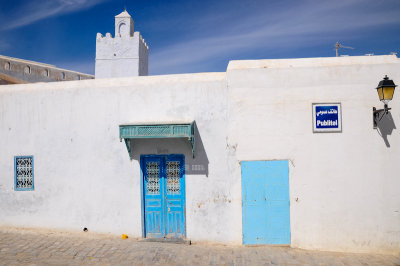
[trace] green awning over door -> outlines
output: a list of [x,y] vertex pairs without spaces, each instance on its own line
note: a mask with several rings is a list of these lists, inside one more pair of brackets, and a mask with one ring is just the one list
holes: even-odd
[[127,148],[130,156],[131,156],[132,149],[130,140],[135,139],[163,138],[187,138],[191,145],[192,151],[192,155],[194,158],[195,140],[195,135],[194,131],[195,121],[190,122],[160,123],[140,123],[124,124],[119,126],[120,140],[124,139]]

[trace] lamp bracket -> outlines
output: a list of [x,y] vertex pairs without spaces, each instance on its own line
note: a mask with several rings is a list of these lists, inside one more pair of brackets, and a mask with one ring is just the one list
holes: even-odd
[[392,109],[387,107],[389,106],[386,104],[384,105],[384,109],[379,109],[377,110],[374,106],[373,109],[373,128],[376,129],[377,127],[378,122],[387,114],[388,114],[389,110],[391,110]]

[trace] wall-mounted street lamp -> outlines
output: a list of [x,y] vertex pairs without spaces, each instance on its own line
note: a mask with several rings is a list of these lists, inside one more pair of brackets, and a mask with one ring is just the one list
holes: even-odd
[[374,106],[373,109],[373,126],[375,130],[377,127],[378,122],[382,119],[384,115],[388,114],[388,113],[391,108],[388,108],[388,102],[392,100],[395,89],[397,85],[385,75],[384,79],[380,81],[377,88],[376,87],[378,94],[379,98],[384,104],[384,109],[381,109],[377,110]]

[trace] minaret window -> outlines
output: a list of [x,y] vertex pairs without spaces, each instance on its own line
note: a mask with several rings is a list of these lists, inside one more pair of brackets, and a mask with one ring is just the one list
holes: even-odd
[[123,36],[128,34],[128,29],[127,25],[123,22],[121,24],[120,22],[119,29],[119,33],[122,37]]

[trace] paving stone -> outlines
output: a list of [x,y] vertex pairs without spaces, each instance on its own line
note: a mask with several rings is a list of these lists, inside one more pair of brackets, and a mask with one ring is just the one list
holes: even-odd
[[122,240],[117,236],[69,233],[40,230],[17,229],[13,230],[4,230],[0,228],[0,265],[140,265],[227,265],[231,266],[240,265],[350,265],[400,265],[400,256],[368,254],[357,254],[300,250],[287,247],[281,247],[259,246],[255,247],[195,244],[191,245],[151,242],[144,242],[132,239]]

